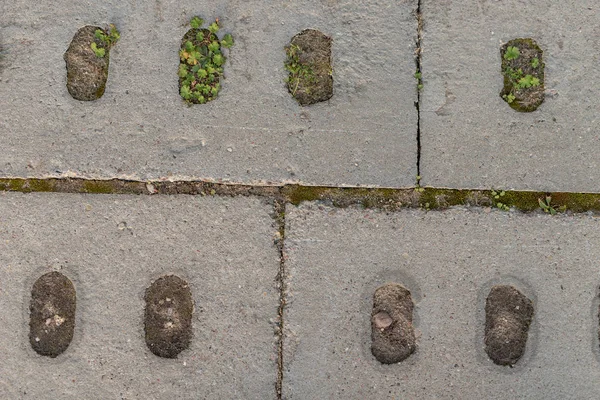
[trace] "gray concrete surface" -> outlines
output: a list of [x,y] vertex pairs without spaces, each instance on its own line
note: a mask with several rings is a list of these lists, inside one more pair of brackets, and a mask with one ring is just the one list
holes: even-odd
[[[414,53],[416,35],[415,0],[358,2],[347,0],[307,0],[288,2],[249,1],[203,2],[182,0],[84,2],[56,1],[51,3],[20,0],[0,4],[0,33],[6,52],[4,71],[0,75],[0,176],[76,176],[98,178],[175,179],[204,179],[246,183],[293,182],[324,185],[360,185],[402,187],[414,185],[416,174],[416,136],[417,126]],[[237,41],[229,53],[222,90],[217,100],[203,106],[186,107],[178,93],[177,73],[179,43],[193,15],[220,19],[224,32],[231,32]],[[296,33],[311,26],[333,37],[334,98],[327,102],[303,108],[288,94],[284,81],[284,47]],[[121,40],[111,51],[108,83],[103,98],[93,103],[73,100],[67,92],[64,53],[77,29],[86,24],[105,25],[113,21],[121,32]]]
[[[8,399],[271,399],[276,397],[277,353],[274,329],[279,300],[276,278],[279,266],[278,252],[272,240],[276,230],[269,215],[271,208],[258,200],[245,198],[226,199],[185,196],[127,196],[0,193],[0,349],[0,398]],[[143,330],[144,292],[153,279],[171,272],[189,281],[195,303],[192,344],[175,359],[163,359],[152,354],[146,347]],[[31,349],[28,339],[28,309],[32,284],[42,273],[58,269],[73,281],[77,294],[75,338],[65,353],[54,359],[40,356]]]
[[[597,94],[600,90],[600,21],[597,1],[589,0],[559,2],[550,0],[528,1],[509,0],[460,2],[444,1],[422,1],[424,23],[422,66],[424,85],[421,111],[421,172],[423,185],[458,188],[491,188],[554,191],[599,192],[600,165],[597,155],[600,150],[600,134],[598,114],[600,99]],[[511,109],[499,96],[503,83],[500,71],[500,45],[518,37],[533,37],[545,52],[546,74],[546,100],[534,113],[519,113]]]
[[[600,369],[598,347],[598,286],[600,282],[600,231],[598,218],[582,215],[570,217],[458,209],[441,212],[404,211],[390,214],[369,210],[333,209],[313,204],[298,208],[288,206],[286,235],[287,309],[285,316],[284,369],[284,398],[289,399],[516,399],[594,399],[600,392]],[[483,350],[484,304],[491,285],[502,282],[513,284],[534,301],[535,313],[525,355],[513,369],[492,364]],[[370,314],[374,289],[387,281],[401,282],[412,291],[415,307],[415,323],[418,335],[416,352],[403,363],[387,366],[378,363],[370,353]]]

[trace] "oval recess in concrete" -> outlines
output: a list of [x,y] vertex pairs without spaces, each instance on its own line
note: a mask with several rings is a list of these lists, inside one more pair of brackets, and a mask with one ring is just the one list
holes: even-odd
[[536,42],[532,39],[528,38],[519,38],[510,41],[501,47],[502,67],[502,73],[504,77],[504,85],[500,95],[514,110],[522,112],[531,112],[536,110],[544,101],[544,91],[545,65],[543,61],[543,52]]
[[146,289],[145,296],[145,314],[144,323],[146,343],[151,352],[158,356],[168,358],[176,358],[179,353],[189,347],[192,335],[192,316],[194,308],[191,291],[187,282],[173,274],[159,278]]
[[191,28],[182,39],[179,53],[180,61],[178,72],[180,96],[189,104],[203,104],[213,100],[217,97],[221,87],[221,80],[227,58],[223,53],[223,48],[230,48],[233,44],[233,37],[229,34],[225,34],[222,39],[218,38],[217,33],[220,27],[218,18],[205,29],[201,28],[204,23],[202,18],[195,16],[190,21]]
[[[100,98],[104,93],[108,75],[110,46],[98,38],[95,33],[99,30],[106,33],[102,28],[95,26],[84,26],[77,31],[64,55],[64,59],[66,63],[67,75],[67,90],[74,99],[84,101],[91,101]],[[92,49],[92,45],[96,46],[96,50]],[[104,54],[100,57],[96,52]]]
[[285,49],[287,57],[285,67],[289,74],[287,81],[288,90],[300,105],[308,105],[327,100],[333,96],[333,80],[331,60],[332,39],[316,29],[307,29],[293,37],[290,43]]
[[414,305],[410,291],[396,283],[387,283],[376,289],[373,298],[373,306],[371,317],[372,344],[371,349],[372,353],[379,362],[386,364],[398,363],[409,357],[416,350],[416,342],[413,323],[413,311]]
[[485,351],[493,362],[499,365],[512,366],[521,358],[525,351],[529,329],[534,313],[533,302],[513,286],[507,285],[497,285],[492,287],[486,300],[485,311],[486,316],[485,327]]
[[71,281],[60,272],[54,271],[43,275],[34,283],[31,294],[30,313],[30,329],[29,338],[32,347],[38,354],[55,358],[67,349],[73,337],[75,323],[76,301],[76,291]]

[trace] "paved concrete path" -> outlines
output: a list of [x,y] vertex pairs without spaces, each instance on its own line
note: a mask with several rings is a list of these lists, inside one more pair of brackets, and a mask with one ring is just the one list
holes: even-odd
[[[36,2],[17,0],[0,3],[0,176],[9,190],[111,192],[107,195],[0,193],[0,399],[364,399],[368,398],[453,399],[594,399],[600,391],[599,290],[600,231],[597,218],[588,214],[554,216],[490,210],[486,208],[387,212],[358,208],[333,208],[324,203],[283,204],[320,197],[310,186],[355,187],[334,190],[337,204],[361,203],[370,207],[443,207],[445,195],[437,189],[501,189],[600,193],[598,110],[600,106],[600,14],[595,1],[516,0],[464,2],[421,0],[304,0],[280,2],[234,0],[201,4],[191,1]],[[193,15],[220,19],[222,30],[234,36],[219,97],[209,104],[187,107],[178,94],[177,68],[180,42]],[[195,304],[192,345],[175,359],[159,359],[144,344],[144,289],[163,274],[176,274],[189,281]],[[78,296],[74,338],[66,352],[53,359],[37,355],[28,342],[29,304],[33,282],[48,271],[60,271],[73,281]],[[535,313],[524,357],[512,368],[495,366],[483,350],[484,303],[490,288],[495,283],[513,284],[534,301]],[[284,47],[295,33],[315,27],[333,38],[334,96],[327,102],[301,108],[285,89]],[[415,304],[416,352],[401,364],[380,365],[370,353],[370,315],[374,289],[391,280],[410,288]],[[103,98],[93,102],[77,102],[67,93],[64,53],[80,26],[116,24],[122,37],[111,51],[108,83]],[[516,113],[499,96],[502,85],[500,47],[510,39],[532,36],[544,50],[546,100],[534,113]],[[562,202],[587,210],[596,208],[600,197],[561,193]],[[154,181],[174,181],[162,195],[128,195],[129,186],[155,193]],[[195,187],[185,181],[238,183],[255,186],[222,185]],[[70,184],[69,177],[120,181]],[[491,192],[469,192],[476,205]],[[421,67],[423,86],[419,92],[414,74]],[[10,178],[42,178],[31,182],[10,182]],[[508,195],[517,207],[521,192]],[[388,188],[371,193],[364,186]],[[181,197],[179,190],[202,194]],[[416,184],[434,188],[423,192]],[[456,190],[456,200],[467,195]]]
[[[315,185],[412,187],[417,173],[417,121],[414,49],[416,41],[415,0],[390,3],[381,1],[364,3],[309,0],[280,3],[247,0],[199,4],[191,0],[172,2],[161,0],[149,2],[113,1],[94,4],[60,1],[51,3],[23,1],[4,2],[0,12],[1,41],[7,52],[4,70],[0,75],[2,110],[0,117],[0,176],[75,176],[93,178],[173,179],[177,180],[204,179],[254,184],[296,182]],[[188,108],[179,95],[177,71],[179,45],[194,14],[209,20],[219,17],[223,32],[231,32],[237,42],[228,55],[222,91],[216,101]],[[334,98],[308,108],[300,107],[285,89],[284,48],[294,35],[311,26],[333,37]],[[103,98],[93,102],[82,102],[72,99],[66,90],[66,70],[63,55],[78,28],[88,24],[104,26],[112,22],[121,30],[121,39],[111,51],[108,83]]]
[[[277,376],[277,348],[276,325],[279,296],[277,277],[279,270],[279,253],[273,245],[273,237],[277,231],[270,214],[272,208],[255,199],[239,198],[232,199],[185,196],[106,196],[47,194],[0,194],[0,252],[0,396],[4,399],[234,399],[274,399]],[[189,282],[195,304],[192,345],[175,359],[159,358],[149,351],[144,341],[144,292],[153,280],[166,274],[175,274]],[[58,270],[73,281],[77,294],[76,324],[73,341],[64,353],[54,359],[37,355],[30,346],[28,337],[30,292],[33,284],[43,273]]]
[[[422,1],[422,10],[424,23],[422,65],[424,84],[421,109],[421,172],[423,186],[488,189],[492,188],[551,191],[600,192],[600,167],[597,154],[600,150],[600,98],[596,95],[600,90],[600,15],[597,1],[558,2],[550,0],[529,1],[510,0],[506,1],[451,2]],[[502,85],[500,46],[510,40],[523,37],[534,38],[544,51],[546,97],[544,103],[533,113],[520,113],[513,110],[500,96]]]
[[[492,211],[454,209],[442,212],[405,211],[390,213],[359,209],[335,209],[314,204],[287,208],[286,252],[287,264],[284,357],[284,399],[328,398],[361,399],[371,398],[452,399],[592,399],[600,392],[600,372],[598,340],[598,298],[600,246],[600,219],[591,216],[553,217],[542,214],[526,215]],[[534,301],[535,313],[525,355],[513,368],[494,365],[483,350],[485,300],[492,284],[511,283]],[[417,351],[401,364],[381,365],[371,354],[371,310],[374,289],[387,282],[398,282],[412,291],[417,337]]]

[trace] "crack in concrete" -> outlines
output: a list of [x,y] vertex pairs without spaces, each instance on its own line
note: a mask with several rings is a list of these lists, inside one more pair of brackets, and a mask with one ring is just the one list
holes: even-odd
[[421,178],[420,161],[421,163],[421,111],[420,113],[421,96],[422,74],[421,64],[422,46],[421,48],[422,39],[423,21],[421,7],[421,0],[419,0],[417,6],[416,12],[417,28],[417,33],[415,53],[416,73],[420,74],[417,80],[417,100],[415,103],[417,114],[417,184]]

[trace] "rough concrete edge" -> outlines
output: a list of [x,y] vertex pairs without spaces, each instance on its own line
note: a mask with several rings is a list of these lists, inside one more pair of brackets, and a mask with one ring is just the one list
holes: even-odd
[[[0,191],[29,193],[36,192],[107,194],[164,195],[184,194],[206,196],[250,196],[261,197],[277,203],[279,208],[285,203],[296,205],[309,201],[320,201],[331,206],[341,208],[352,206],[393,211],[405,208],[419,208],[427,210],[441,210],[455,206],[486,207],[525,212],[542,211],[549,213],[572,213],[591,212],[600,214],[600,193],[551,192],[506,190],[456,189],[425,187],[418,186],[405,189],[391,188],[341,187],[313,186],[293,184],[285,184],[277,186],[249,185],[200,181],[138,181],[117,179],[107,180],[92,180],[80,178],[0,178]],[[541,203],[548,204],[544,208]]]

